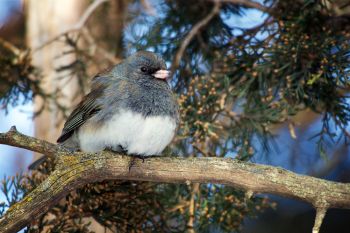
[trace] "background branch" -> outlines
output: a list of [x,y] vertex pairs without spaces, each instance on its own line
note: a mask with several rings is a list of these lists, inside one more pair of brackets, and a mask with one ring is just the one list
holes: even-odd
[[14,54],[18,56],[20,55],[22,51],[18,48],[16,46],[0,37],[0,45],[14,53]]
[[218,1],[214,1],[214,6],[212,10],[207,16],[197,23],[196,23],[183,40],[174,58],[173,64],[172,67],[172,71],[176,70],[180,63],[180,61],[186,48],[199,31],[206,25],[207,25],[214,16],[219,13],[220,8],[220,4]]
[[71,27],[67,29],[58,35],[50,39],[42,44],[38,47],[33,49],[34,52],[41,49],[51,43],[57,40],[61,37],[75,31],[80,31],[85,25],[87,21],[97,8],[104,3],[108,1],[109,0],[96,0],[91,4],[90,4],[88,8],[85,11],[78,22]]

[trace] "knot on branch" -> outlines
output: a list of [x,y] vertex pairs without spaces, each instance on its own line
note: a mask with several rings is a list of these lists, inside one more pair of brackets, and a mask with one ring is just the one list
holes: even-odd
[[18,132],[16,126],[11,126],[10,131],[9,129],[8,133],[14,133]]

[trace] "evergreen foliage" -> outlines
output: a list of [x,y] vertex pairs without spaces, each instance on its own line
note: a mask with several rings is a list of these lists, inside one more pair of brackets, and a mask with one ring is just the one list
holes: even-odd
[[[222,1],[220,11],[202,28],[195,35],[186,48],[176,69],[171,83],[176,91],[181,109],[181,126],[174,144],[166,153],[184,156],[207,156],[232,157],[243,160],[249,160],[256,154],[268,151],[273,132],[270,128],[281,123],[293,124],[292,117],[308,108],[321,115],[322,125],[316,136],[321,156],[327,156],[327,142],[337,143],[340,139],[347,142],[349,135],[346,130],[350,117],[348,94],[349,88],[349,26],[350,20],[349,16],[336,14],[331,6],[320,0],[274,1],[264,1],[266,9],[262,23],[252,28],[235,27],[230,20],[234,17],[246,17],[246,6]],[[45,215],[27,228],[27,232],[38,232],[48,226],[51,232],[89,232],[86,218],[92,217],[104,226],[117,232],[181,232],[193,228],[199,232],[209,232],[215,228],[222,232],[235,232],[241,229],[244,218],[254,216],[261,211],[274,205],[265,198],[259,197],[248,199],[242,191],[215,184],[204,185],[185,184],[181,185],[140,182],[105,181],[97,184],[90,184],[73,192]],[[130,50],[147,49],[160,53],[169,63],[174,62],[177,51],[192,28],[212,11],[215,3],[210,1],[183,0],[173,1],[165,0],[155,7],[158,16],[148,15],[144,12],[136,10],[140,8],[140,3],[129,3],[129,13],[132,17],[124,31],[124,46]],[[19,200],[21,196],[36,187],[53,170],[53,162],[49,161],[35,171],[3,182],[3,190],[9,201],[0,205],[0,211]],[[28,97],[38,89],[30,88],[30,83],[15,81],[0,99],[2,104],[10,104],[19,91]],[[79,63],[83,67],[96,62],[96,58],[88,55],[90,47],[81,47],[75,40],[72,46],[80,52]],[[5,64],[5,57],[0,55],[0,66]],[[10,73],[2,73],[1,80],[8,78]],[[12,183],[16,194],[8,191]],[[193,226],[188,225],[191,218],[195,220]],[[74,70],[75,65],[66,68]],[[189,211],[193,206],[194,214]],[[20,73],[25,77],[29,73]],[[335,132],[334,126],[340,130]]]
[[25,52],[21,52],[14,47],[10,44],[2,41],[0,37],[0,70],[2,71],[0,75],[0,109],[7,110],[10,105],[15,106],[19,104],[23,104],[29,101],[33,98],[33,93],[39,92],[39,81],[32,79],[32,75],[35,71],[33,65],[32,67],[29,53]]

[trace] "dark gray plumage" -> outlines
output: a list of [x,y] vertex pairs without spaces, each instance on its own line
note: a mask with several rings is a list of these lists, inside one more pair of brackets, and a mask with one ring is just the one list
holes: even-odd
[[95,152],[107,148],[118,151],[125,150],[129,154],[133,154],[145,156],[149,155],[160,154],[163,150],[170,142],[174,136],[179,120],[177,103],[165,78],[170,74],[166,70],[165,60],[153,53],[143,51],[136,53],[111,69],[98,75],[93,79],[90,93],[86,95],[67,120],[64,126],[62,133],[57,142],[68,148],[91,152]]

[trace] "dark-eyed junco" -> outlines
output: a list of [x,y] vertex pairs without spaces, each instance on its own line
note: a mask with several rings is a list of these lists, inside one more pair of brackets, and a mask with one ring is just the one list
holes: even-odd
[[163,59],[159,56],[151,52],[141,51],[132,55],[119,64],[105,72],[99,74],[92,79],[91,92],[85,96],[68,118],[64,126],[62,133],[57,142],[63,146],[73,150],[78,149],[87,152],[95,152],[107,149],[115,151],[122,151],[128,154],[142,156],[159,155],[172,140],[175,134],[179,121],[178,106],[173,94],[166,80],[169,76],[169,72]]

